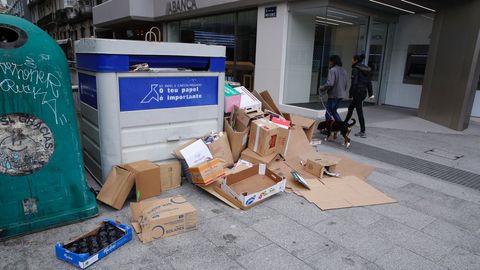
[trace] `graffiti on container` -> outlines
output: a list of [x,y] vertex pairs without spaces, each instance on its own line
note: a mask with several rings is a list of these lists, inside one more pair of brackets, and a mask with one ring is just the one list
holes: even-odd
[[15,113],[0,116],[0,173],[15,176],[27,175],[39,170],[47,164],[53,154],[55,146],[53,134],[48,126],[40,119],[32,115],[23,113]]
[[45,62],[49,60],[51,56],[44,54],[40,54],[38,62],[28,56],[19,63],[16,61],[0,61],[0,91],[16,94],[30,95],[35,100],[39,102],[42,106],[46,106],[53,115],[56,122],[54,123],[63,125],[67,123],[65,115],[58,112],[57,107],[57,101],[59,97],[62,86],[61,78],[61,74],[55,71],[49,72],[44,70],[53,69],[49,64],[45,65]]

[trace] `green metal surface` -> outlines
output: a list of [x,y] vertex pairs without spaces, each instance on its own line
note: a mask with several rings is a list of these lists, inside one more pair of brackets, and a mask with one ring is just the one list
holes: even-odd
[[20,18],[6,15],[0,15],[0,231],[0,239],[27,233],[94,216],[98,211],[94,195],[88,187],[85,176],[78,129],[76,121],[68,65],[62,50],[50,36],[33,24]]

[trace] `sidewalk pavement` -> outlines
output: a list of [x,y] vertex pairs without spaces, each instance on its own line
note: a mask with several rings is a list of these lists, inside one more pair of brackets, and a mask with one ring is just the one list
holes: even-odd
[[[375,170],[368,178],[369,183],[400,202],[394,204],[322,211],[302,198],[287,193],[276,196],[247,211],[234,210],[201,190],[189,184],[185,184],[180,188],[162,193],[161,198],[179,194],[185,196],[198,210],[199,219],[198,230],[143,245],[135,236],[132,241],[94,265],[89,269],[387,269],[480,269],[480,191],[453,184],[350,153],[346,150],[332,146],[332,142],[319,145],[318,150],[345,154],[354,159],[375,166]],[[474,153],[478,146],[480,124],[475,121],[467,131],[460,133],[447,130],[417,118],[401,110],[383,107],[376,107],[366,110],[368,138],[362,142],[413,155],[433,159],[422,155],[424,149],[433,147],[463,154],[473,161],[459,161],[452,166],[479,172],[472,164],[480,157]],[[0,269],[75,269],[69,265],[56,259],[54,253],[54,244],[86,231],[104,218],[114,218],[126,223],[130,223],[130,209],[126,206],[120,212],[100,205],[100,215],[93,219],[17,238],[0,243]],[[361,138],[355,138],[352,147]]]

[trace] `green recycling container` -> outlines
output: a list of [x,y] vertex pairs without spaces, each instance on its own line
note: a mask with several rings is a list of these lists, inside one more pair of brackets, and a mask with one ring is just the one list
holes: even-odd
[[6,238],[72,222],[93,216],[98,213],[95,197],[89,188],[86,181],[68,68],[67,62],[63,52],[53,39],[41,29],[26,20],[14,16],[0,15],[0,239]]

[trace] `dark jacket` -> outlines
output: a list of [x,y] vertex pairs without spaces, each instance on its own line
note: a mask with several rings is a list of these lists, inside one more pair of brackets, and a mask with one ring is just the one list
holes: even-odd
[[368,93],[368,97],[371,97],[373,94],[372,83],[370,79],[371,68],[361,63],[358,63],[352,66],[351,85],[349,93],[350,97],[363,96]]

